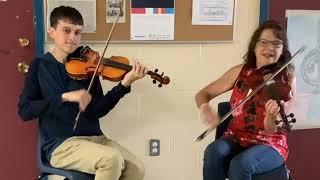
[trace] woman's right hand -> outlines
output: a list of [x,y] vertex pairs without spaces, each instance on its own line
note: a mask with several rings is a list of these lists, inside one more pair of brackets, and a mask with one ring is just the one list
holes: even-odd
[[210,126],[212,128],[216,128],[219,122],[219,117],[216,111],[212,110],[208,103],[205,103],[201,105],[199,109],[200,109],[200,117],[205,125]]
[[89,104],[91,100],[91,96],[85,89],[81,89],[81,90],[72,91],[68,92],[62,94],[62,101],[64,102],[68,101],[69,102],[77,102],[79,105],[79,109],[82,113],[86,108],[88,104]]

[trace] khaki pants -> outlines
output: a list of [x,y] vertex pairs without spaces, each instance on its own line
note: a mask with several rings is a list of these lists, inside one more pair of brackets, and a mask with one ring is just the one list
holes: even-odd
[[69,138],[55,149],[52,154],[50,162],[53,167],[79,171],[84,172],[91,174],[95,174],[95,180],[142,180],[144,175],[144,167],[142,162],[126,149],[114,141],[104,136],[78,136]]

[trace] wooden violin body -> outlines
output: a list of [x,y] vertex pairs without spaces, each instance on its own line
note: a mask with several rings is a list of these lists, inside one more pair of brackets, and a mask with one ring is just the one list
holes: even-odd
[[[69,57],[65,65],[66,70],[70,77],[74,78],[79,80],[88,78],[92,76],[98,65],[98,62],[100,58],[99,54],[88,47],[81,48],[78,54],[74,55],[74,54]],[[126,57],[118,56],[113,56],[109,58],[103,58],[99,67],[98,68],[96,76],[100,76],[105,79],[116,82],[122,80],[125,74],[130,71],[133,67],[129,65],[129,61]],[[150,71],[147,74],[151,76],[152,80],[153,78],[155,84],[157,80],[160,84],[159,85],[160,88],[164,84],[169,84],[170,80],[169,76],[163,76],[163,72],[161,75],[157,74],[157,68],[154,72]]]

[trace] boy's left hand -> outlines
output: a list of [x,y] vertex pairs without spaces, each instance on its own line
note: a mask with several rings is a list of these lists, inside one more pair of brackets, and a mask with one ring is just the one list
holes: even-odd
[[139,62],[135,62],[135,64],[133,66],[132,70],[127,73],[121,83],[125,86],[128,87],[135,81],[142,78],[147,74],[149,70],[141,64]]

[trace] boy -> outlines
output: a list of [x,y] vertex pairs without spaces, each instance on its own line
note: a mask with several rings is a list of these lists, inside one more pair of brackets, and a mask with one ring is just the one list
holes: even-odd
[[[50,28],[48,32],[54,43],[53,51],[47,53],[42,57],[34,60],[30,67],[26,82],[18,104],[20,117],[25,121],[30,120],[34,118],[38,118],[40,131],[42,138],[41,146],[47,157],[53,167],[79,171],[92,174],[95,174],[95,180],[118,180],[119,178],[123,180],[142,180],[144,175],[144,168],[141,162],[136,157],[123,147],[105,136],[100,129],[99,118],[107,114],[117,103],[124,95],[130,92],[130,87],[133,82],[144,77],[149,70],[137,62],[131,71],[127,73],[122,81],[104,96],[101,85],[97,76],[89,93],[85,92],[89,85],[90,79],[81,81],[72,79],[67,75],[64,64],[68,55],[75,51],[79,47],[83,25],[83,19],[80,13],[72,7],[61,6],[56,8],[51,12],[50,19]],[[77,126],[73,131],[75,119],[79,111],[82,111]]]

